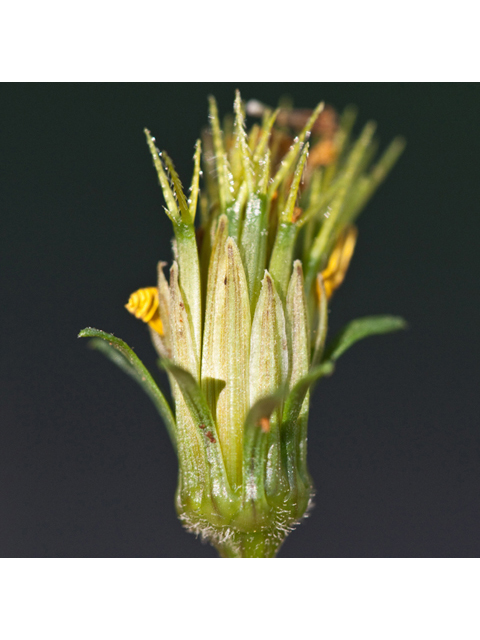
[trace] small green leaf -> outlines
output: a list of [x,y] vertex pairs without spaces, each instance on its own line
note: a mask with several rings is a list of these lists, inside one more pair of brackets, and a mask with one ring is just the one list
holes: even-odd
[[353,320],[344,327],[329,344],[324,356],[323,361],[335,361],[348,349],[356,342],[371,335],[382,334],[398,331],[407,327],[406,321],[402,317],[386,315],[382,316],[369,316]]
[[150,374],[138,357],[128,345],[122,340],[111,334],[92,328],[88,327],[78,333],[78,337],[94,338],[89,342],[89,346],[100,351],[107,357],[135,380],[144,390],[154,403],[165,423],[170,437],[175,449],[176,449],[176,426],[174,417],[167,401]]

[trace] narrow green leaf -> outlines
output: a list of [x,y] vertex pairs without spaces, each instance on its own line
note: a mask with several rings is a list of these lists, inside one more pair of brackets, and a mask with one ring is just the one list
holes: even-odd
[[255,150],[253,159],[255,163],[258,163],[262,157],[266,152],[269,140],[274,123],[278,115],[280,109],[278,107],[271,115],[266,118],[261,132],[259,141],[257,146]]
[[314,351],[312,359],[312,366],[319,364],[321,362],[328,328],[328,301],[321,273],[317,274],[317,289],[316,294],[318,297],[317,323],[314,344]]
[[405,148],[406,144],[406,140],[402,137],[395,137],[384,152],[372,170],[372,179],[375,187],[377,187],[386,177],[398,160]]
[[223,141],[223,135],[221,131],[217,105],[214,97],[209,95],[209,105],[210,117],[217,172],[217,176],[221,213],[225,213],[228,205],[231,203],[232,197],[230,187],[229,172],[225,149]]
[[89,346],[100,351],[107,357],[135,380],[143,389],[152,400],[160,414],[166,426],[173,445],[176,450],[176,427],[175,420],[167,400],[158,387],[151,375],[138,357],[128,345],[122,340],[113,335],[100,330],[88,327],[79,332],[78,337],[93,338],[89,343]]
[[162,151],[162,156],[169,172],[174,189],[174,194],[180,210],[182,221],[187,224],[193,224],[193,220],[191,217],[186,197],[183,190],[183,186],[171,160],[166,151]]
[[170,361],[163,360],[162,365],[174,378],[181,391],[185,402],[190,412],[192,420],[203,442],[202,449],[210,466],[211,490],[215,499],[222,499],[228,503],[231,496],[216,425],[205,397],[198,383],[189,372]]
[[204,395],[200,387],[190,372],[183,368],[178,366],[171,361],[164,359],[160,362],[164,369],[173,375],[182,392],[184,398],[195,422],[197,425],[204,425],[211,433],[217,444],[219,439],[215,423],[209,407]]
[[311,385],[322,377],[331,374],[334,369],[334,364],[330,361],[326,361],[321,364],[313,368],[303,377],[299,380],[288,394],[283,412],[283,422],[282,429],[286,428],[290,425],[295,425],[296,421],[299,416],[304,401],[307,393]]
[[355,220],[381,184],[385,179],[405,149],[406,144],[405,139],[401,137],[396,137],[390,144],[377,162],[368,174],[360,176],[351,193],[345,207],[346,211],[343,213],[345,224]]
[[269,265],[269,269],[278,291],[281,298],[284,302],[292,268],[293,258],[296,240],[298,235],[298,227],[294,215],[295,207],[297,199],[299,187],[308,153],[308,142],[304,147],[296,167],[285,206],[280,218],[277,232]]
[[338,232],[338,226],[345,200],[354,180],[358,174],[358,168],[370,146],[377,125],[373,122],[368,122],[353,147],[346,161],[344,169],[338,179],[338,189],[329,209],[325,214],[325,219],[320,228],[319,232],[312,245],[306,272],[306,283],[307,291],[310,291],[320,266],[325,259],[333,241]]
[[268,190],[268,195],[270,199],[284,178],[285,178],[292,167],[299,152],[302,147],[305,140],[309,135],[311,128],[317,119],[324,106],[323,102],[317,106],[308,120],[304,128],[287,153],[282,161],[280,166],[277,172],[273,178]]
[[342,113],[340,118],[339,129],[337,135],[337,142],[339,158],[342,158],[344,151],[349,145],[351,135],[358,113],[358,108],[354,105],[347,105]]
[[256,147],[258,143],[258,139],[261,132],[260,126],[256,122],[251,128],[247,135],[248,148],[249,148],[252,158]]
[[199,191],[199,180],[201,172],[200,166],[201,158],[201,141],[202,140],[198,139],[196,144],[194,158],[194,168],[190,190],[189,206],[190,218],[193,224],[196,214],[198,197]]
[[212,213],[212,204],[217,210],[220,205],[220,200],[219,187],[217,177],[217,173],[216,156],[211,128],[205,128],[202,132],[202,163],[206,189],[203,193],[200,201],[202,218],[202,226],[210,221]]
[[163,193],[167,207],[165,210],[172,222],[178,224],[180,221],[180,217],[176,201],[173,193],[161,159],[159,151],[155,144],[155,140],[148,129],[144,129],[148,146],[150,151]]
[[298,198],[299,189],[303,174],[303,172],[308,154],[309,149],[309,145],[307,142],[304,146],[295,170],[293,178],[285,208],[281,215],[281,221],[295,222],[294,215],[295,206]]
[[285,300],[289,280],[292,267],[295,245],[298,234],[298,227],[296,223],[287,221],[281,222],[278,226],[277,231],[269,265],[269,270],[274,281],[278,292],[282,300]]
[[259,194],[266,196],[268,187],[268,183],[270,178],[271,158],[271,152],[268,148],[265,154],[262,159],[259,160],[258,167],[258,176],[257,189]]
[[253,192],[254,180],[253,168],[250,150],[247,141],[245,129],[245,120],[239,91],[237,89],[234,103],[235,119],[235,134],[237,139],[237,143],[241,152],[241,159],[244,177],[247,187],[249,195]]
[[240,249],[248,285],[252,314],[254,311],[260,291],[262,276],[266,267],[267,233],[268,216],[266,198],[253,193],[247,202],[244,221],[242,228],[240,244]]
[[323,360],[325,361],[335,361],[348,349],[356,342],[371,335],[390,333],[396,331],[407,328],[407,323],[403,318],[396,316],[385,315],[381,316],[369,316],[353,320],[344,327],[329,344],[326,351]]
[[334,238],[334,231],[337,221],[340,216],[345,199],[348,190],[345,184],[339,190],[324,215],[325,219],[322,223],[319,231],[312,244],[309,254],[308,262],[306,266],[306,286],[307,294],[311,292],[312,285],[316,277],[322,262],[326,260],[328,250],[331,246]]

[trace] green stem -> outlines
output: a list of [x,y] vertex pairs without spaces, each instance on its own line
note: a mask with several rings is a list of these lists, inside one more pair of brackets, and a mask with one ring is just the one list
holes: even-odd
[[221,557],[226,558],[273,558],[277,553],[283,541],[277,538],[272,537],[269,531],[260,531],[251,533],[238,533],[233,540],[220,544],[215,545]]

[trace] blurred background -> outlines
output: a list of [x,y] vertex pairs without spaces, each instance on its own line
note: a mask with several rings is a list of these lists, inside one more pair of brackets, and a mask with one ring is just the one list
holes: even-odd
[[75,335],[88,325],[114,333],[128,343],[153,373],[156,359],[146,328],[123,308],[134,289],[155,284],[157,260],[171,260],[171,228],[143,133],[146,126],[170,154],[185,185],[190,183],[194,143],[207,119],[207,95],[216,95],[221,115],[232,109],[236,87],[245,100],[255,98],[273,106],[286,94],[299,107],[314,107],[321,99],[341,110],[351,102],[359,107],[356,131],[369,119],[377,120],[381,150],[399,133],[407,139],[406,152],[359,219],[359,242],[346,280],[334,297],[330,318],[332,334],[349,320],[362,315],[389,313],[405,316],[410,326],[407,332],[365,339],[340,359],[335,375],[316,387],[309,427],[309,461],[317,492],[312,515],[286,540],[279,557],[471,557],[480,555],[479,278],[480,187],[478,178],[480,85],[474,84],[237,83],[193,84],[14,84],[2,86],[0,145],[1,270],[0,443],[0,556],[32,557],[216,557],[216,552],[180,528],[173,505],[177,468],[167,433],[150,400],[134,382]]

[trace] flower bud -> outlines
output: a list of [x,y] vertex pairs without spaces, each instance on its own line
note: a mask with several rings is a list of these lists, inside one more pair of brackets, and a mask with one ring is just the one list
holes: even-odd
[[[368,123],[355,143],[349,140],[355,114],[350,107],[338,121],[334,109],[321,103],[313,110],[274,110],[251,100],[247,111],[262,115],[262,122],[246,132],[244,107],[237,91],[234,107],[235,119],[225,137],[214,98],[210,98],[210,128],[196,145],[189,199],[169,156],[157,149],[154,138],[145,131],[175,237],[169,283],[163,272],[166,262],[159,262],[157,286],[137,290],[125,308],[148,325],[152,340],[171,384],[174,411],[140,360],[126,344],[115,336],[90,328],[80,332],[137,381],[151,397],[164,420],[178,458],[179,479],[175,505],[184,527],[214,544],[224,557],[271,557],[308,509],[314,486],[307,466],[307,426],[312,385],[332,372],[339,356],[356,341],[369,335],[404,328],[402,319],[390,316],[368,317],[351,322],[325,347],[329,306],[332,294],[344,281],[357,238],[355,219],[400,154],[404,142],[396,139],[373,168],[369,168],[375,148],[374,123]],[[206,176],[201,181],[202,158]],[[195,215],[200,202],[201,216]]]

